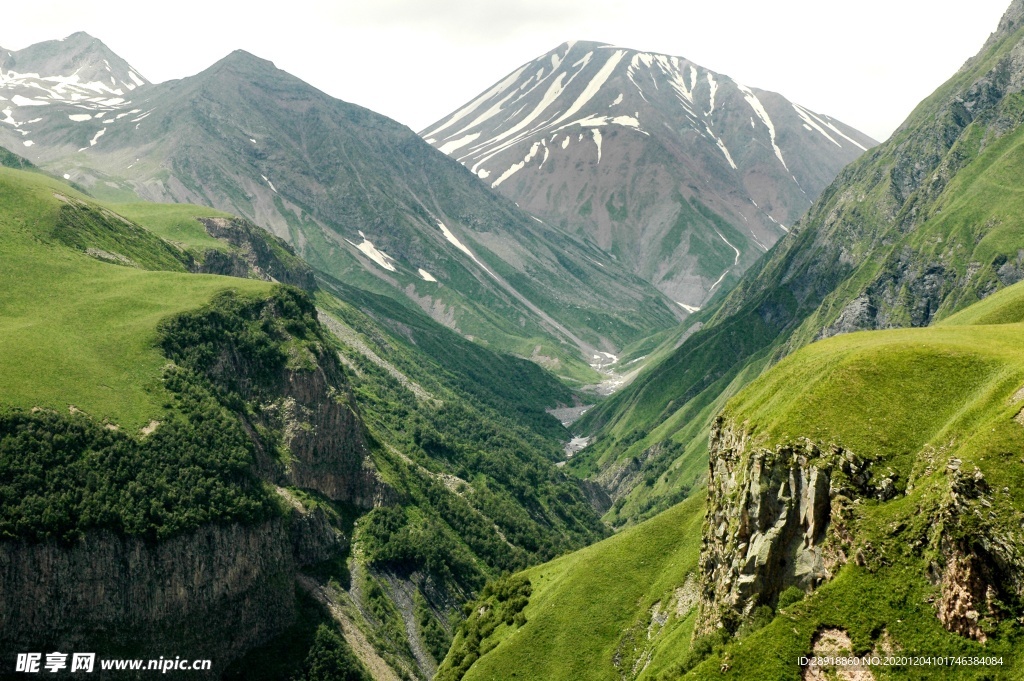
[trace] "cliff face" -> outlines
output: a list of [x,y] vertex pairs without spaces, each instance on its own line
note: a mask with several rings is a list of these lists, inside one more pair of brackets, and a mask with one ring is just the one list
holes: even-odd
[[938,516],[931,546],[938,557],[930,566],[932,578],[941,589],[936,604],[938,617],[947,630],[982,642],[986,641],[988,625],[1006,618],[1024,596],[1024,536],[1021,531],[1024,522],[1019,513],[1008,524],[994,522],[997,516],[991,510],[998,501],[999,491],[991,489],[980,469],[970,473],[961,472],[958,460],[946,467],[949,480],[949,494]]
[[713,426],[711,437],[708,507],[704,525],[700,563],[701,588],[698,632],[705,633],[719,626],[733,627],[759,604],[774,606],[783,590],[794,584],[808,591],[830,577],[837,561],[835,556],[826,557],[825,548],[833,510],[830,494],[833,468],[843,455],[838,450],[822,454],[812,443],[770,450],[753,447],[746,432],[718,419]]
[[194,268],[197,272],[274,281],[295,286],[309,292],[315,291],[317,287],[312,269],[300,258],[288,244],[274,236],[265,232],[249,221],[241,218],[198,218],[208,234],[233,246],[235,250],[226,252],[210,249],[203,254],[201,263]]
[[[776,607],[781,593],[792,585],[809,592],[832,577],[849,559],[870,572],[890,563],[885,548],[873,545],[861,524],[869,498],[884,503],[902,494],[901,485],[913,490],[913,480],[901,480],[898,473],[876,466],[835,445],[825,450],[807,439],[769,449],[758,445],[744,427],[719,416],[711,431],[708,499],[699,564],[700,593],[696,635],[707,634],[722,626],[733,632],[758,606]],[[1024,562],[1019,517],[1008,525],[996,521],[992,510],[995,494],[980,471],[962,473],[958,458],[947,464],[943,486],[927,491],[938,499],[937,505],[918,504],[919,511],[933,516],[928,529],[909,549],[927,566],[930,581],[936,589],[935,614],[947,630],[983,642],[992,626],[1012,613],[1024,594]]]
[[[137,658],[183,657],[212,659],[216,674],[241,654],[284,632],[296,619],[295,591],[299,568],[340,556],[348,540],[332,520],[337,516],[316,506],[309,510],[285,486],[299,487],[363,509],[386,502],[392,493],[373,468],[366,434],[337,356],[324,341],[312,302],[298,291],[283,289],[262,300],[225,295],[200,311],[176,318],[162,328],[164,351],[175,360],[164,380],[187,374],[189,391],[208,391],[238,419],[251,444],[251,464],[264,484],[278,485],[278,512],[252,520],[209,522],[162,540],[85,525],[75,541],[0,541],[0,650],[71,650]],[[209,418],[209,412],[195,412],[191,418]]]
[[96,530],[75,544],[8,542],[0,543],[0,629],[4,648],[9,651],[118,651],[124,655],[150,658],[182,656],[212,659],[215,674],[242,652],[281,633],[295,618],[294,579],[297,566],[330,550],[338,543],[333,532],[323,532],[322,518],[295,513],[291,519],[279,518],[257,525],[226,524],[210,525],[166,541],[153,542]]
[[[370,458],[368,439],[341,364],[318,323],[312,302],[297,292],[284,290],[268,301],[246,301],[227,298],[212,308],[177,320],[168,327],[164,350],[180,364],[205,375],[238,414],[257,452],[257,466],[262,477],[282,486],[293,486],[318,492],[329,498],[368,510],[393,498],[390,488],[381,480]],[[201,353],[193,353],[190,346],[203,341]],[[210,335],[206,329],[218,330]]]

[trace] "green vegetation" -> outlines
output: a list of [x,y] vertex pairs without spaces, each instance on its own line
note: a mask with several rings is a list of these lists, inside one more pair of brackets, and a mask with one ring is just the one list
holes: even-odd
[[[781,592],[776,609],[758,605],[732,635],[722,631],[693,639],[693,611],[660,617],[696,566],[703,503],[702,494],[600,543],[521,573],[534,585],[521,629],[494,627],[476,647],[481,651],[464,678],[618,679],[801,679],[800,657],[811,655],[819,631],[837,628],[850,637],[854,655],[1001,657],[1002,666],[910,667],[874,668],[878,678],[1019,678],[1024,671],[1024,632],[1018,620],[1024,613],[1018,580],[1024,569],[1020,556],[1024,510],[1024,429],[1020,422],[1024,376],[1022,283],[998,293],[931,328],[854,333],[816,342],[786,357],[729,401],[723,415],[750,436],[743,454],[812,441],[824,452],[838,446],[863,461],[872,490],[891,480],[896,495],[847,498],[845,473],[833,471],[832,523],[839,523],[832,546],[844,556],[831,580],[809,593],[793,586]],[[989,588],[977,620],[988,641],[983,644],[945,629],[936,614],[946,588],[940,582],[954,550],[977,556]],[[454,672],[471,651],[460,632],[444,668]]]
[[439,681],[460,681],[475,662],[494,645],[482,647],[483,642],[494,634],[496,629],[503,625],[506,630],[513,630],[526,624],[526,619],[523,613],[533,590],[529,579],[523,575],[504,577],[488,584],[477,600],[466,604],[463,609],[466,618],[460,626],[457,634],[456,645],[452,647],[445,664],[435,678]]
[[136,223],[169,242],[179,244],[188,249],[205,249],[226,250],[227,246],[221,241],[209,235],[197,219],[201,217],[212,217],[231,218],[231,215],[210,208],[185,204],[127,203],[109,205],[110,209]]
[[[230,664],[221,677],[227,681],[279,681],[296,677],[309,672],[313,658],[320,658],[324,648],[345,649],[338,654],[341,670],[346,668],[345,657],[352,661],[352,652],[341,637],[342,645],[326,640],[337,634],[336,624],[322,605],[297,587],[295,591],[296,617],[294,623],[278,636],[251,650]],[[312,651],[318,640],[320,652],[315,656]],[[327,630],[330,636],[318,635],[322,628]],[[363,681],[362,677],[355,677],[356,681]]]
[[[228,320],[238,320],[245,305],[261,307],[267,297],[278,301],[283,313],[301,318],[301,310],[283,310],[296,294],[273,292],[267,284],[138,268],[184,270],[180,252],[159,238],[47,178],[4,169],[0,174],[5,211],[0,212],[4,261],[0,365],[5,403],[0,418],[0,537],[73,540],[96,527],[160,540],[214,521],[252,522],[276,513],[276,507],[252,471],[253,443],[203,372],[208,346],[187,322],[195,316],[181,313],[211,303],[225,323],[212,327],[204,312],[202,332],[230,336]],[[258,362],[284,361],[279,339],[244,328],[235,339],[237,349]],[[112,263],[90,257],[90,249],[101,249]],[[235,288],[245,286],[247,295],[235,294]]]
[[214,521],[253,522],[273,515],[276,508],[250,469],[252,462],[251,444],[235,418],[185,372],[169,371],[165,382],[177,399],[177,408],[154,433],[140,441],[128,435],[108,429],[81,415],[63,415],[51,412],[0,412],[0,539],[78,539],[89,529],[104,528],[127,534],[163,539]]
[[188,269],[189,259],[185,254],[149,231],[129,222],[122,217],[107,210],[85,202],[67,198],[65,206],[61,207],[56,223],[48,236],[57,242],[107,262],[150,270],[175,271],[182,272]]
[[699,495],[646,522],[589,547],[497,582],[484,591],[481,601],[466,607],[470,617],[460,628],[437,679],[481,679],[612,680],[643,666],[650,655],[652,670],[658,669],[663,655],[668,659],[687,649],[693,623],[696,589],[692,576],[696,568],[704,497]]
[[[151,421],[166,421],[171,396],[160,382],[166,359],[157,347],[159,321],[169,316],[205,304],[219,291],[234,289],[256,293],[269,292],[269,283],[167,272],[154,272],[102,261],[52,238],[69,203],[55,197],[55,193],[81,202],[86,199],[58,181],[34,174],[0,168],[0,270],[0,375],[5,405],[26,409],[40,407],[65,413],[71,405],[98,421],[119,425],[124,432],[136,432]],[[97,232],[106,223],[112,239],[126,233],[127,226],[93,207],[86,215]],[[153,254],[153,260],[164,258],[162,249]]]
[[444,629],[430,609],[426,600],[417,590],[414,595],[416,624],[418,632],[429,653],[434,660],[439,662],[443,660],[451,644],[451,638]]
[[31,170],[36,167],[30,161],[0,146],[0,166],[23,170]]
[[1007,85],[1008,55],[1024,36],[1024,28],[1008,26],[983,51],[921,105],[893,137],[846,168],[790,233],[761,261],[750,268],[733,291],[699,313],[704,326],[664,359],[653,363],[633,384],[587,413],[574,430],[592,436],[591,445],[572,462],[577,474],[605,479],[629,469],[616,494],[625,499],[604,518],[617,526],[633,523],[674,501],[678,490],[700,484],[710,423],[727,400],[779,359],[824,336],[868,328],[917,327],[938,323],[1024,277],[1024,191],[1024,128],[1020,124],[1024,98]]
[[391,507],[375,509],[361,519],[360,526],[361,546],[368,556],[370,564],[406,573],[416,568],[421,568],[445,581],[479,587],[481,575],[471,556],[448,525],[435,518],[424,518],[421,513],[410,519],[410,512],[402,508]]
[[[297,290],[277,289],[267,298],[238,296],[231,290],[220,292],[206,308],[172,317],[160,323],[161,347],[177,363],[164,370],[163,387],[172,402],[165,403],[162,422],[150,424],[154,432],[140,438],[106,427],[81,414],[68,416],[45,410],[5,412],[0,419],[0,470],[5,471],[0,492],[0,537],[79,539],[90,528],[107,528],[128,534],[163,539],[213,521],[255,521],[272,515],[275,507],[261,483],[253,476],[254,446],[236,415],[245,408],[235,384],[214,385],[208,374],[221,357],[221,348],[230,347],[234,356],[246,358],[247,373],[235,377],[263,387],[274,382],[285,367],[303,361],[303,339],[315,325],[315,309]],[[276,314],[259,316],[269,306]]]
[[304,664],[302,674],[296,677],[294,681],[371,681],[372,678],[356,657],[347,643],[331,626],[321,624],[316,630],[315,639]]
[[[336,320],[336,343],[355,374],[349,377],[359,409],[375,438],[387,445],[375,455],[382,470],[388,471],[389,482],[406,497],[406,509],[376,509],[360,521],[356,538],[370,565],[410,574],[422,569],[443,582],[459,584],[459,589],[478,589],[488,576],[519,569],[598,539],[605,532],[576,483],[551,465],[562,457],[561,448],[569,433],[542,408],[572,402],[572,393],[552,377],[528,361],[497,354],[464,339],[387,298],[353,290],[345,302],[322,293],[317,300]],[[410,461],[390,454],[395,449],[404,452]]]
[[[806,597],[790,591],[783,592],[775,620],[740,642],[718,641],[704,651],[708,658],[686,678],[724,678],[770,678],[798,678],[797,658],[810,653],[816,633],[827,628],[840,629],[850,637],[854,654],[992,656],[1003,659],[999,667],[918,668],[905,666],[885,670],[890,678],[1016,678],[1024,671],[1024,636],[1018,620],[1024,610],[1014,579],[1024,568],[1019,560],[1024,494],[1019,482],[1024,474],[1024,429],[1016,418],[1021,410],[1020,389],[1024,382],[1024,358],[1019,345],[1024,328],[1019,315],[1024,285],[1016,285],[931,328],[851,334],[815,343],[786,358],[730,402],[724,415],[754,437],[751,446],[768,449],[806,437],[823,447],[839,446],[868,462],[871,480],[891,479],[899,494],[893,500],[859,499],[846,516],[844,552],[853,558],[833,579]],[[979,607],[978,625],[988,640],[983,644],[945,630],[937,617],[937,603],[947,588],[936,583],[952,549],[982,556],[990,591]],[[988,553],[993,542],[1010,547],[1012,559]],[[667,678],[676,678],[687,669],[679,665]],[[997,321],[995,325],[970,325],[970,321]],[[963,487],[967,477],[978,487]]]

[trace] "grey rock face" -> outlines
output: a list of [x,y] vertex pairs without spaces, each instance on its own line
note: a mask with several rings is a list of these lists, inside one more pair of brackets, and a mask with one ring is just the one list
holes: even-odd
[[226,253],[213,249],[206,251],[201,264],[196,268],[198,272],[240,277],[250,277],[297,286],[308,292],[314,292],[317,288],[314,274],[311,268],[297,256],[287,243],[267,233],[247,220],[239,218],[199,218],[208,235],[226,242],[238,249],[238,253]]
[[136,651],[140,657],[187,655],[196,658],[209,658],[221,670],[236,656],[278,634],[292,622],[295,616],[292,577],[295,565],[286,522],[280,519],[255,526],[233,524],[204,527],[190,534],[158,543],[96,531],[70,547],[53,542],[34,544],[0,542],[0,629],[5,650],[34,651],[44,643],[82,652],[118,648]]
[[988,509],[992,508],[994,494],[981,472],[966,473],[958,467],[947,467],[949,479],[949,495],[937,519],[931,542],[937,550],[938,561],[931,566],[932,576],[941,589],[936,605],[939,619],[947,630],[982,642],[987,639],[986,629],[1009,615],[1007,604],[1019,602],[1024,594],[1024,558],[1021,554],[1024,538],[1021,533],[1024,522],[1019,513],[1015,523],[1003,525],[992,522]]
[[[633,276],[591,243],[556,226],[536,222],[399,123],[327,95],[253,55],[237,51],[194,77],[127,90],[128,85],[73,101],[51,84],[41,91],[28,81],[0,82],[0,93],[12,115],[0,119],[0,145],[21,153],[49,171],[78,183],[100,197],[116,188],[147,200],[205,205],[239,215],[289,241],[313,267],[336,280],[412,300],[436,320],[456,330],[473,327],[472,335],[503,348],[510,333],[524,339],[549,338],[560,351],[565,339],[570,352],[588,357],[599,351],[610,351],[678,322],[686,314],[647,283]],[[218,261],[217,266],[233,271],[234,263]]]
[[711,431],[707,510],[699,565],[701,591],[696,632],[698,636],[722,626],[733,628],[759,604],[774,607],[781,592],[792,585],[808,591],[831,578],[847,559],[845,551],[848,544],[845,515],[851,499],[869,497],[888,500],[898,493],[892,476],[874,482],[868,466],[852,453],[834,446],[825,452],[808,440],[771,449],[757,447],[743,428],[718,417]]

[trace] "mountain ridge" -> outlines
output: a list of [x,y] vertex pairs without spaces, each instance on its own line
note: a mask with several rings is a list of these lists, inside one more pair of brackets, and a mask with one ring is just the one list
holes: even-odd
[[0,126],[0,139],[32,141],[25,153],[45,168],[64,174],[103,197],[122,202],[137,196],[150,200],[198,203],[241,215],[285,238],[316,268],[328,276],[403,300],[463,334],[542,363],[576,382],[596,382],[600,377],[591,366],[595,353],[613,352],[639,337],[674,324],[683,313],[644,282],[618,267],[599,249],[557,227],[538,222],[486,188],[465,169],[436,152],[405,126],[356,105],[332,98],[253,54],[235,51],[195,76],[140,88],[101,116],[80,120],[55,101],[31,108],[45,114],[29,123],[17,108],[8,126]]

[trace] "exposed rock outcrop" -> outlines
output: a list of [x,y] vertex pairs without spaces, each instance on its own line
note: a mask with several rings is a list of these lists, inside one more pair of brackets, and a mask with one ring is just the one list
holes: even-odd
[[793,584],[808,591],[832,576],[836,568],[846,561],[843,533],[845,504],[851,496],[887,496],[894,485],[889,477],[876,487],[871,484],[871,476],[856,456],[837,447],[825,452],[809,441],[767,449],[756,446],[744,429],[719,417],[711,430],[708,505],[704,526],[700,563],[701,589],[697,633],[705,633],[721,626],[733,628],[758,605],[775,605],[782,591]]
[[224,668],[234,657],[280,633],[295,620],[293,578],[295,563],[286,520],[278,519],[255,526],[229,524],[205,526],[191,533],[158,543],[98,531],[69,546],[50,541],[42,543],[0,542],[0,629],[5,650],[38,651],[42,644],[58,646],[49,650],[99,651],[122,650],[127,655],[150,658],[184,656],[212,659],[215,672]]
[[[366,510],[393,500],[393,491],[380,478],[370,458],[369,436],[357,411],[343,367],[317,320],[317,313],[310,300],[298,292],[283,289],[276,297],[263,302],[225,301],[224,310],[230,309],[230,317],[217,308],[198,313],[195,319],[180,324],[219,325],[226,331],[210,341],[205,361],[193,368],[202,372],[225,394],[245,403],[245,408],[235,408],[256,448],[260,475],[282,486],[293,486],[315,491],[333,500],[349,503]],[[275,344],[277,352],[267,352],[254,359],[245,344],[246,333],[265,333],[264,344]],[[167,346],[172,357],[186,357],[188,350],[173,342]]]
[[234,522],[207,523],[163,540],[86,527],[83,538],[72,542],[19,540],[0,542],[0,650],[91,651],[117,657],[153,658],[183,656],[213,660],[213,678],[238,656],[282,633],[296,618],[295,587],[300,568],[338,557],[349,541],[334,521],[337,514],[326,505],[305,504],[283,487],[294,486],[364,509],[386,502],[393,494],[372,465],[367,433],[355,408],[340,361],[325,340],[310,299],[294,289],[281,289],[262,301],[227,294],[200,311],[179,317],[162,327],[164,352],[176,362],[167,372],[194,372],[190,390],[207,390],[239,418],[255,449],[255,468],[264,482],[276,483],[285,511]]
[[939,559],[945,565],[933,565],[933,571],[941,590],[937,605],[938,617],[947,630],[983,642],[987,639],[986,628],[1004,618],[1024,597],[1024,556],[1021,551],[1024,541],[1019,529],[1024,519],[1018,518],[1016,525],[1002,526],[988,522],[991,518],[987,510],[993,507],[991,491],[981,471],[966,474],[957,467],[947,469],[950,479],[950,494],[933,531],[932,544],[938,548]]
[[202,260],[194,269],[198,272],[246,278],[255,278],[292,285],[310,292],[315,291],[317,287],[313,271],[294,251],[286,242],[266,232],[247,220],[240,218],[198,218],[208,234],[233,246],[236,250],[227,252],[210,249],[203,253]]
[[[721,627],[733,630],[759,605],[775,606],[782,591],[794,585],[808,591],[832,577],[848,558],[869,570],[877,569],[880,559],[877,548],[856,537],[852,508],[862,499],[890,500],[903,492],[898,474],[865,463],[852,453],[834,446],[824,451],[807,439],[766,449],[753,440],[745,428],[719,416],[711,429],[708,498],[699,566],[700,597],[696,634],[703,635]],[[979,469],[965,473],[961,459],[951,459],[946,467],[949,486],[934,514],[934,521],[915,549],[934,557],[928,574],[940,591],[935,603],[937,617],[948,631],[983,642],[1002,618],[1018,615],[1024,596],[1023,516],[1000,503]],[[998,520],[1000,513],[1014,513],[1014,521]]]

